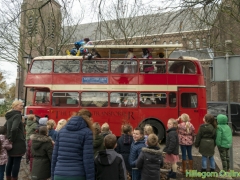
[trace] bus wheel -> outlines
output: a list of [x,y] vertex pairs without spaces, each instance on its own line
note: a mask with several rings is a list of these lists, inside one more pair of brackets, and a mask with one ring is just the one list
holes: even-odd
[[165,130],[163,126],[160,122],[156,120],[150,119],[151,120],[146,120],[141,123],[140,126],[140,128],[141,126],[143,129],[146,124],[150,124],[153,128],[154,132],[158,137],[159,138],[159,142],[160,142],[164,139],[165,135]]

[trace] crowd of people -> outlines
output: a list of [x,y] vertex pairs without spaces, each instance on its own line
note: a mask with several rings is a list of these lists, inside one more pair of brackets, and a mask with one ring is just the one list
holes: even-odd
[[[166,145],[164,149],[160,149],[159,140],[155,134],[151,125],[147,124],[143,127],[138,127],[134,128],[129,124],[122,124],[121,129],[122,134],[118,139],[111,131],[108,123],[100,124],[93,121],[91,112],[86,109],[82,109],[68,120],[62,119],[56,125],[54,120],[42,119],[37,122],[35,115],[28,115],[25,129],[23,125],[21,113],[23,108],[23,103],[20,101],[14,101],[12,105],[12,109],[6,113],[6,124],[0,128],[0,180],[3,180],[5,171],[7,180],[17,180],[22,157],[26,152],[26,159],[30,169],[32,180],[45,180],[50,178],[56,180],[127,180],[127,174],[133,180],[141,180],[160,179],[161,174],[160,169],[166,163],[171,163],[171,169],[167,175],[169,179],[177,179],[177,162],[179,162],[179,145],[182,155],[182,164],[180,172],[184,174],[188,170],[193,170],[192,146],[199,148],[199,151],[202,156],[202,167],[201,172],[207,172],[207,159],[210,159],[210,172],[215,171],[214,150],[217,144],[223,166],[223,170],[229,171],[229,162],[228,151],[232,144],[232,133],[230,128],[227,124],[228,119],[225,115],[219,114],[216,121],[212,115],[206,114],[203,119],[203,124],[200,126],[197,134],[195,134],[195,129],[188,114],[183,114],[177,119],[168,119],[167,126]],[[25,130],[26,128],[26,140],[25,137]]]

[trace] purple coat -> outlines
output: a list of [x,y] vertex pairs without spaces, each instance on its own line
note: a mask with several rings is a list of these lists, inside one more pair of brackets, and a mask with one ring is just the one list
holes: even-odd
[[10,150],[12,148],[12,144],[10,143],[8,139],[6,139],[6,136],[1,134],[0,136],[1,146],[2,146],[0,154],[0,165],[3,165],[7,163],[8,158],[7,154],[7,150]]

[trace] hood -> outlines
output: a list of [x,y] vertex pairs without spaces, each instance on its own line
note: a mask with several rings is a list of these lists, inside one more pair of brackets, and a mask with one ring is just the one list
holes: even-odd
[[47,125],[48,118],[46,117],[41,118],[39,120],[39,124],[43,125]]
[[161,155],[162,153],[162,151],[158,148],[149,148],[151,147],[148,148],[144,147],[143,146],[142,151],[145,152],[152,154]]
[[130,135],[123,134],[122,136],[123,140],[123,144],[126,145],[130,145],[132,143],[133,139],[134,138]]
[[99,163],[103,165],[111,165],[116,158],[118,154],[117,154],[115,150],[111,149],[107,149],[103,151],[99,151],[98,156],[96,157]]
[[227,124],[228,123],[228,119],[226,115],[220,114],[217,116],[217,120],[218,124]]
[[35,121],[31,120],[27,120],[27,126],[31,126],[32,124],[37,123]]
[[48,142],[52,142],[52,139],[49,137],[44,135],[36,134],[32,134],[30,137],[30,138],[32,141],[32,148],[35,149],[39,149],[42,145],[43,143]]
[[167,133],[169,133],[171,131],[176,131],[178,129],[175,127],[173,127],[169,129],[168,128]]
[[71,118],[68,122],[64,128],[65,128],[70,131],[76,131],[84,128],[87,127],[87,124],[83,118],[79,116],[75,116]]
[[13,116],[17,114],[21,115],[21,112],[20,111],[12,110],[8,112],[7,112],[5,116],[6,117],[6,121],[7,120]]

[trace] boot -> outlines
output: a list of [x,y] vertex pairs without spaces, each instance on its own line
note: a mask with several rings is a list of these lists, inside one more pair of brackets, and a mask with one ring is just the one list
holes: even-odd
[[182,167],[180,171],[181,173],[185,174],[186,172],[186,165],[187,161],[186,160],[182,160]]
[[6,176],[6,180],[11,180],[11,176]]
[[215,172],[215,169],[212,169],[211,167],[210,172]]
[[168,170],[167,178],[169,178],[170,177],[172,172],[173,172],[172,169],[169,171]]
[[206,169],[201,169],[201,172],[206,172]]
[[176,179],[176,172],[172,172],[168,178],[166,179],[168,180],[172,179]]
[[188,168],[189,170],[193,170],[193,160],[189,160],[188,163]]

